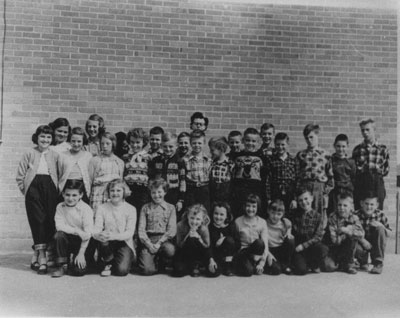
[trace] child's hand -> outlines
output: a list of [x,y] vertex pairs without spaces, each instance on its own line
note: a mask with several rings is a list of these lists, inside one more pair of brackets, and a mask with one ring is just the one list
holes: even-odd
[[302,244],[298,244],[300,245],[296,246],[295,250],[296,252],[300,252],[304,250],[304,248]]
[[148,249],[151,254],[156,254],[158,250],[157,248],[156,250],[155,244],[149,243]]
[[362,246],[364,250],[369,250],[373,247],[372,246],[364,237],[363,239],[359,241],[360,245]]
[[290,233],[288,233],[286,237],[288,240],[293,241],[294,240],[294,236]]
[[343,234],[341,233],[348,235],[352,234],[351,233],[351,230],[349,228],[345,227],[341,227],[338,232],[340,233],[338,234]]
[[329,196],[327,195],[323,195],[323,208],[326,209],[328,208],[329,200]]
[[114,234],[112,232],[106,231],[108,232],[103,232],[102,235],[105,242],[109,241],[114,240]]
[[156,251],[157,252],[158,252],[161,246],[161,244],[162,243],[158,242],[153,245],[153,246]]
[[217,263],[215,262],[213,258],[210,258],[210,259],[209,263],[208,268],[211,273],[215,273],[218,267]]
[[224,237],[222,233],[221,232],[220,237],[217,241],[216,244],[217,247],[220,247],[224,241],[225,239],[225,235]]
[[370,226],[378,228],[379,227],[383,227],[383,224],[378,221],[374,220],[373,219],[370,223]]
[[189,233],[189,237],[197,238],[200,239],[200,235],[199,234],[195,229],[191,229]]
[[95,234],[93,234],[93,237],[97,240],[104,243],[105,242],[106,242],[103,232]]
[[297,201],[296,200],[292,200],[290,205],[290,209],[296,209],[297,207]]
[[183,203],[180,201],[178,201],[176,205],[176,210],[177,212],[181,211],[183,207]]
[[265,260],[261,259],[260,260],[257,265],[256,268],[256,272],[259,276],[260,275],[263,273],[265,264]]
[[267,261],[266,259],[268,266],[271,266],[274,261],[276,262],[276,259],[270,252],[267,257]]
[[78,268],[83,269],[86,267],[86,262],[85,258],[84,253],[79,252],[77,256],[76,256],[74,261],[75,265],[79,266],[78,267]]

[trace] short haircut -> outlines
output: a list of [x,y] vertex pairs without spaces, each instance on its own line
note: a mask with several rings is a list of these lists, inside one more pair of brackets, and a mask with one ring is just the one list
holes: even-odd
[[157,179],[153,179],[149,180],[148,184],[148,188],[150,191],[157,188],[162,187],[165,192],[169,191],[168,190],[168,184],[166,180],[162,178],[155,178]]
[[194,139],[205,138],[205,134],[204,131],[197,129],[193,130],[190,134],[190,140]]
[[190,125],[192,125],[193,124],[195,119],[204,119],[205,125],[206,129],[207,128],[209,123],[209,119],[202,114],[204,113],[199,112],[195,112],[195,114],[194,112],[190,118]]
[[100,115],[96,114],[91,114],[86,122],[85,127],[85,129],[88,134],[88,125],[89,121],[97,121],[99,125],[99,127],[98,132],[99,136],[104,133],[106,129],[105,126],[104,120]]
[[[111,140],[112,144],[112,151],[114,152],[117,146],[117,140],[115,135],[110,132],[106,132],[108,131],[104,132],[100,137],[100,141],[103,137],[104,138]],[[100,143],[100,148],[101,146],[101,141]]]
[[124,199],[131,195],[131,191],[129,187],[124,180],[120,179],[116,179],[112,181],[107,185],[107,193],[109,197],[110,195],[110,190],[115,187],[117,186],[121,186],[123,190],[123,197]]
[[202,225],[206,226],[210,223],[210,219],[208,215],[207,210],[204,205],[200,204],[194,204],[190,206],[186,209],[186,210],[182,216],[182,220],[184,220],[187,224],[188,222],[188,218],[190,214],[192,214],[196,215],[200,213],[204,214],[203,215],[203,220]]
[[145,130],[141,128],[134,128],[130,130],[129,131],[126,138],[127,142],[130,143],[131,136],[132,137],[138,139],[142,139],[143,141],[143,147],[144,147],[148,144],[149,140],[149,137]]
[[262,124],[262,125],[260,129],[260,131],[271,129],[273,129],[274,133],[275,131],[275,126],[271,123],[266,123]]
[[259,196],[251,193],[247,195],[243,206],[243,211],[245,211],[245,207],[247,203],[253,203],[257,204],[257,213],[258,215],[261,211],[261,200]]
[[163,143],[166,142],[171,141],[175,141],[176,144],[177,142],[177,135],[170,132],[167,132],[162,135],[162,139],[161,139]]
[[377,199],[378,201],[378,195],[376,191],[364,191],[366,192],[362,193],[361,197],[361,201],[363,201],[367,199]]
[[82,180],[80,180],[68,179],[66,182],[64,187],[62,191],[64,193],[66,190],[70,189],[71,190],[78,190],[80,194],[83,194],[84,192],[84,185]]
[[320,131],[320,126],[317,124],[307,124],[304,129],[303,132],[303,136],[306,137],[312,132],[316,133],[317,135]]
[[375,125],[375,121],[371,118],[369,118],[362,120],[359,124],[360,127],[362,127],[368,124],[371,124]]
[[280,132],[276,134],[274,140],[274,142],[277,142],[279,140],[287,140],[285,141],[289,142],[289,137],[286,133],[282,132]]
[[340,200],[350,199],[353,203],[353,194],[349,191],[342,191],[344,192],[340,192],[337,196],[337,200],[339,201]]
[[212,216],[214,213],[214,211],[216,207],[224,208],[226,210],[227,216],[226,221],[225,219],[225,224],[228,224],[232,222],[233,218],[231,211],[231,208],[229,204],[225,201],[215,201],[217,202],[213,202],[211,212],[212,210]]
[[84,130],[80,127],[74,127],[71,132],[71,138],[73,134],[74,135],[77,135],[82,136],[83,140],[83,145],[87,145],[88,143],[88,139]]
[[271,201],[269,205],[268,206],[267,212],[272,211],[276,211],[277,209],[281,209],[285,214],[285,206],[283,200],[279,199],[274,199],[276,200]]
[[232,130],[234,131],[230,131],[228,135],[228,140],[229,138],[238,137],[242,137],[242,133],[241,132],[237,130]]
[[51,135],[53,141],[54,139],[54,130],[48,125],[42,125],[38,126],[35,132],[32,136],[32,142],[37,145],[38,143],[38,136],[41,134],[47,134]]
[[154,126],[156,127],[151,128],[149,132],[150,135],[163,135],[164,133],[164,132],[163,128],[159,126]]
[[187,132],[181,132],[178,136],[178,140],[182,138],[189,138],[190,140],[190,134]]
[[209,145],[210,148],[213,147],[225,153],[227,151],[228,147],[228,142],[226,138],[227,137],[212,137],[209,141],[208,145]]
[[243,135],[245,136],[251,134],[260,136],[260,134],[258,130],[254,128],[250,127],[245,130]]
[[[53,121],[54,122],[49,123],[49,125],[53,130],[54,131],[60,127],[64,127],[64,126],[68,127],[68,134],[67,139],[68,143],[70,141],[71,131],[71,127],[69,122],[68,119],[64,118],[58,118]],[[53,137],[53,145],[55,141],[55,140]]]
[[340,134],[336,136],[334,143],[334,146],[337,142],[341,141],[345,141],[348,145],[349,141],[348,136],[344,134]]
[[311,191],[308,187],[302,186],[304,187],[300,187],[296,192],[296,198],[297,198],[305,193],[309,193],[312,197],[312,189]]

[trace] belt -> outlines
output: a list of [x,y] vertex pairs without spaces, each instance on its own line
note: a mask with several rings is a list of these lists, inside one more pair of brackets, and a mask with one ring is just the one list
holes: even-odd
[[209,184],[209,182],[196,182],[188,181],[186,182],[188,187],[194,187],[199,188],[204,186],[208,186]]

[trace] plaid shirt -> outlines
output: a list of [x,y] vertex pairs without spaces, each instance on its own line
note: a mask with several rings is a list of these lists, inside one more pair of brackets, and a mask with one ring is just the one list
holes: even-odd
[[355,161],[356,167],[356,174],[359,174],[369,172],[375,172],[383,176],[388,175],[389,171],[389,152],[386,146],[378,143],[376,140],[374,144],[367,144],[363,142],[355,147],[353,151],[352,157]]
[[219,162],[216,160],[212,162],[211,166],[210,175],[210,182],[217,183],[225,183],[230,182],[233,178],[233,173],[234,163],[230,160],[226,158],[223,162]]
[[324,233],[323,222],[321,214],[313,210],[308,211],[310,212],[305,212],[301,209],[297,209],[294,213],[292,218],[293,232],[294,238],[295,236],[296,245],[301,244],[303,245],[304,249],[306,249],[322,240]]
[[325,183],[325,193],[329,193],[333,188],[334,183],[333,180],[333,172],[331,162],[331,158],[328,152],[323,149],[318,147],[313,149],[308,148],[297,153],[296,158],[296,170],[298,174],[297,179],[297,183],[296,188],[301,187],[302,183],[309,181],[316,181],[320,182]]
[[200,184],[204,183],[204,185],[208,184],[212,160],[206,156],[202,153],[197,156],[190,154],[182,158],[185,166],[186,174],[186,180],[187,184],[193,183]]
[[276,193],[283,195],[290,194],[294,195],[296,176],[296,162],[294,157],[287,153],[287,157],[283,160],[280,158],[278,154],[275,153],[271,156],[267,157],[266,162],[266,193],[268,201],[273,198],[271,192]]
[[391,231],[391,229],[389,225],[388,219],[384,213],[384,212],[378,209],[377,209],[370,215],[366,215],[364,211],[360,209],[355,212],[359,219],[365,232],[365,236],[368,237],[370,234],[371,222],[374,221],[380,222],[386,229],[386,230]]
[[357,215],[352,213],[346,218],[341,217],[336,213],[332,213],[329,218],[328,222],[328,226],[331,244],[335,245],[339,245],[345,240],[348,235],[343,233],[339,233],[340,228],[347,227],[351,226],[352,231],[350,237],[355,238],[363,238],[365,233],[363,228]]

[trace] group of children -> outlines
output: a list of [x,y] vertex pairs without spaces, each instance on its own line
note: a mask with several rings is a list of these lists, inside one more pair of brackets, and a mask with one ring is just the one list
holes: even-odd
[[282,132],[276,134],[273,124],[262,124],[260,131],[250,127],[243,132],[231,131],[227,137],[213,137],[208,142],[210,158],[205,151],[208,118],[198,112],[191,117],[190,133],[171,134],[156,126],[148,133],[141,128],[132,128],[127,134],[120,132],[115,135],[106,131],[103,118],[96,114],[90,116],[84,129],[71,127],[67,119],[59,118],[50,124],[39,126],[31,139],[37,145],[25,153],[18,167],[17,183],[25,198],[27,215],[34,243],[31,268],[39,274],[46,274],[50,265],[57,265],[52,277],[60,277],[67,273],[79,276],[100,267],[101,276],[117,275],[123,276],[134,270],[145,276],[160,273],[172,268],[172,275],[178,277],[186,275],[198,276],[202,273],[214,278],[220,274],[246,276],[263,273],[277,275],[281,273],[301,275],[312,272],[341,270],[355,275],[357,269],[368,270],[368,257],[374,267],[369,271],[378,275],[382,272],[386,240],[390,229],[387,218],[382,211],[385,192],[383,178],[389,171],[389,156],[387,148],[376,141],[374,120],[370,119],[360,122],[363,142],[355,147],[351,159],[347,157],[348,137],[342,133],[334,141],[335,152],[332,156],[318,145],[319,125],[308,124],[302,133],[308,146],[294,157],[288,153],[289,136]]

